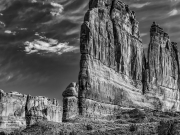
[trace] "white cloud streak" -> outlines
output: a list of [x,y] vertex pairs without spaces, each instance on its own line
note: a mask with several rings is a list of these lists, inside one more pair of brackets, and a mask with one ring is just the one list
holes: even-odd
[[53,39],[48,39],[44,37],[40,37],[40,39],[36,39],[33,41],[31,42],[27,41],[23,44],[27,47],[25,47],[25,52],[27,52],[29,54],[36,53],[40,53],[42,52],[43,54],[48,53],[55,53],[59,55],[60,55],[67,52],[71,52],[75,51],[79,49],[79,47],[71,46],[68,45],[70,44],[66,42],[64,43],[59,43],[57,40]]
[[147,33],[141,33],[140,36],[143,37],[149,34]]
[[174,9],[168,13],[168,16],[173,16],[178,14],[180,12],[176,9]]
[[63,12],[64,8],[63,6],[57,3],[52,2],[50,3],[52,7],[53,5],[54,9],[51,10],[51,14],[54,16],[62,15],[60,14]]
[[141,3],[143,4],[138,3],[134,4],[131,4],[130,7],[137,8],[144,8],[142,7],[146,6],[150,4],[150,2],[145,2],[147,3]]
[[4,33],[9,34],[16,35],[16,32],[13,32],[9,30],[5,30]]

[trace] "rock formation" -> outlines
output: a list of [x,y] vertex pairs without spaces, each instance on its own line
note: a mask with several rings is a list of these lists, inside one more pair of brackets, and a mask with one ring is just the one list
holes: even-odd
[[15,128],[22,127],[26,126],[25,115],[25,107],[27,96],[16,92],[5,93],[3,90],[0,90],[0,128]]
[[63,93],[62,96],[63,94],[63,121],[66,121],[74,117],[75,116],[77,116],[79,112],[78,107],[78,84],[74,82],[70,84]]
[[56,122],[61,122],[62,120],[62,110],[60,106],[58,105],[57,100],[50,101],[48,98],[44,97],[35,97],[28,95],[24,95],[17,92],[15,92],[5,93],[2,89],[0,92],[0,128],[14,128],[25,127],[31,125],[35,122],[39,120],[44,120]]
[[[175,132],[179,133],[179,128],[176,132],[174,129],[179,126],[179,121],[174,121],[180,115],[174,116],[177,113],[171,113],[180,111],[180,94],[179,90],[180,56],[177,48],[177,44],[171,41],[167,33],[154,22],[150,29],[150,45],[149,43],[147,58],[145,56],[139,30],[138,22],[135,16],[135,12],[131,11],[128,6],[120,0],[90,0],[89,5],[89,9],[85,15],[83,23],[81,27],[80,42],[80,51],[81,53],[80,68],[78,83],[71,83],[63,93],[63,116],[62,114],[62,110],[55,99],[52,101],[45,97],[36,97],[24,95],[16,92],[6,93],[1,90],[0,93],[0,128],[9,128],[29,126],[40,120],[45,120],[55,122],[67,121],[72,119],[74,122],[78,119],[80,123],[85,119],[91,117],[101,119],[119,119],[121,123],[125,122],[129,123],[139,123],[134,126],[141,127],[144,131],[155,134],[157,130],[156,127],[160,125],[160,132],[164,133],[172,125],[170,132]],[[126,125],[128,130],[132,130],[134,132],[139,129],[132,126]],[[165,118],[170,122],[159,122],[160,116],[162,121]],[[168,120],[173,116],[173,121]],[[153,132],[149,132],[148,130],[153,129]],[[76,117],[79,115],[84,117]],[[91,125],[88,129],[92,129]],[[82,118],[81,121],[77,118]],[[163,111],[167,113],[162,113]],[[110,124],[115,124],[114,122]]]
[[113,114],[115,109],[116,109],[120,106],[129,107],[133,107],[137,105],[144,106],[150,106],[143,103],[142,90],[142,62],[143,50],[142,41],[139,35],[138,22],[135,17],[135,13],[129,10],[129,7],[119,0],[110,1],[100,0],[91,0],[89,4],[89,10],[85,16],[84,22],[81,29],[81,42],[80,46],[81,50],[81,57],[79,79],[79,105],[80,113],[84,115],[92,113],[95,113],[91,115]]
[[59,105],[56,99],[52,99],[54,100],[52,101],[46,97],[42,97],[38,96],[34,97],[29,95],[28,94],[27,99],[25,111],[26,115],[26,122],[27,126],[31,125],[40,120],[44,120],[56,122],[61,122],[62,120],[62,109]]
[[179,75],[179,68],[180,70],[179,63],[179,55],[177,47],[177,43],[171,42],[169,37],[167,33],[164,32],[162,28],[161,28],[154,22],[150,30],[150,42],[148,50],[148,61],[146,65],[146,82],[148,82],[144,84],[145,86],[145,94],[150,96],[147,98],[151,98],[156,109],[159,109],[165,111],[173,110],[174,111],[179,111],[180,109],[180,94],[178,85]]
[[[102,118],[115,114],[124,107],[131,108],[146,108],[155,110],[157,109],[163,111],[180,111],[179,105],[180,105],[179,89],[178,85],[179,75],[179,55],[176,43],[170,41],[168,34],[163,31],[157,24],[153,23],[150,32],[150,43],[148,49],[148,56],[146,59],[144,52],[137,21],[135,16],[135,12],[131,11],[128,6],[120,0],[90,0],[89,5],[89,9],[85,15],[83,25],[82,23],[80,38],[80,46],[81,56],[79,77],[78,82],[79,86],[78,93],[78,99],[74,96],[66,96],[63,94],[65,103],[63,108],[67,108],[71,106],[75,106],[76,110],[79,110],[79,114],[88,117],[95,117]],[[69,113],[68,118],[76,116]],[[68,114],[68,109],[64,109],[64,113]],[[73,102],[71,97],[75,97]],[[78,107],[76,107],[78,101]],[[73,111],[69,109],[71,113]]]

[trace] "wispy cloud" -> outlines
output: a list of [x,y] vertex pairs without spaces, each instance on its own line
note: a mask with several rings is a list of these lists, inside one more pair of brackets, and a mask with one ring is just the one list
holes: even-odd
[[66,32],[66,35],[72,35],[80,32],[79,26],[78,28],[73,29]]
[[131,4],[130,7],[137,8],[141,8],[150,4],[150,2],[145,2],[147,3],[141,3]]
[[45,36],[40,36],[40,34],[36,32],[35,35],[39,38],[37,39],[33,39],[35,40],[30,42],[28,41],[27,41],[24,43],[25,47],[25,52],[29,54],[36,53],[46,54],[47,53],[55,53],[59,55],[60,55],[67,52],[72,52],[79,49],[78,47],[74,46],[69,46],[69,43],[67,42],[61,43],[60,44],[58,40],[50,38],[46,38]]
[[168,16],[173,16],[178,14],[180,12],[176,9],[174,9],[168,13]]
[[51,2],[51,4],[50,2],[51,6],[55,7],[51,10],[51,14],[54,16],[61,15],[62,11],[63,13],[64,7],[63,6],[57,3]]
[[31,42],[27,41],[26,43],[25,41],[25,52],[27,52],[28,54],[42,52],[44,53],[42,54],[47,53],[55,53],[60,55],[67,52],[71,52],[76,50],[80,48],[72,46],[69,46],[67,42],[63,43],[58,43],[56,44],[52,39],[48,42],[47,42],[40,40],[35,40]]
[[141,33],[140,36],[143,37],[149,34],[147,33]]
[[5,30],[4,33],[9,34],[16,35],[16,32],[13,32],[9,30]]

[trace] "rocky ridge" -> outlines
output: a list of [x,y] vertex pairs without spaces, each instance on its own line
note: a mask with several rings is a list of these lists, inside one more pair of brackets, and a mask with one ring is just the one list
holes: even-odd
[[5,93],[2,89],[0,92],[0,128],[6,129],[11,128],[16,128],[29,126],[40,120],[44,120],[56,122],[61,122],[62,120],[62,108],[58,105],[57,100],[54,99],[53,101],[45,97],[35,97],[28,95],[24,95],[17,92],[15,92]]

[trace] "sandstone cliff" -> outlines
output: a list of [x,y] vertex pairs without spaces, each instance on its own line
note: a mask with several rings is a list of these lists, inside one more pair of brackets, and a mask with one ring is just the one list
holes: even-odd
[[63,119],[61,120],[66,121],[67,121],[67,120],[72,118],[78,115],[79,114],[78,103],[78,90],[79,88],[77,83],[74,82],[70,84],[63,93],[62,96],[63,94]]
[[160,27],[154,22],[151,27],[150,32],[150,43],[148,49],[148,54],[146,70],[146,82],[148,82],[144,84],[145,86],[145,94],[150,96],[148,97],[154,100],[152,100],[152,101],[155,106],[156,109],[159,109],[165,111],[173,110],[174,111],[179,111],[180,109],[180,94],[178,85],[179,75],[179,68],[180,70],[179,63],[179,54],[177,46],[177,43],[171,42],[171,41],[167,33],[165,33],[161,27]]
[[81,114],[85,114],[96,113],[97,115],[108,114],[113,114],[115,107],[117,110],[118,106],[130,107],[133,107],[137,105],[142,106],[151,106],[143,103],[142,90],[142,69],[143,47],[138,28],[138,22],[135,17],[135,13],[129,9],[129,7],[119,0],[109,1],[91,0],[89,4],[89,10],[85,16],[84,22],[81,29],[81,41],[80,45],[81,49],[81,57],[79,79],[79,97],[80,103],[79,108]]
[[52,99],[54,100],[52,101],[46,97],[41,97],[39,96],[35,97],[28,95],[26,105],[25,111],[26,115],[26,122],[27,126],[28,126],[33,124],[39,120],[45,120],[55,122],[61,122],[62,120],[62,109],[59,105],[56,99]]
[[5,93],[2,89],[0,92],[0,128],[13,128],[22,127],[26,126],[25,115],[25,107],[27,96],[16,92]]
[[17,92],[15,92],[5,93],[2,89],[0,92],[0,128],[14,128],[25,127],[33,124],[39,120],[44,120],[56,122],[61,122],[62,120],[62,108],[58,105],[57,100],[50,101],[48,98],[39,96],[35,97],[28,95],[24,95]]
[[[90,0],[89,5],[89,9],[85,15],[83,25],[82,23],[80,38],[80,48],[81,54],[80,69],[78,83],[79,87],[78,92],[78,96],[68,96],[63,95],[65,103],[63,108],[72,108],[69,106],[74,106],[79,112],[78,114],[88,117],[94,117],[103,118],[118,113],[123,107],[132,108],[146,108],[164,111],[180,111],[179,105],[180,97],[178,82],[179,78],[179,55],[176,43],[172,42],[167,34],[157,24],[153,23],[150,30],[150,43],[148,49],[148,57],[146,58],[143,50],[143,46],[139,30],[139,24],[135,16],[135,12],[130,10],[128,6],[120,0]],[[76,116],[70,114],[64,119]],[[68,114],[68,109],[64,109],[64,113]]]

